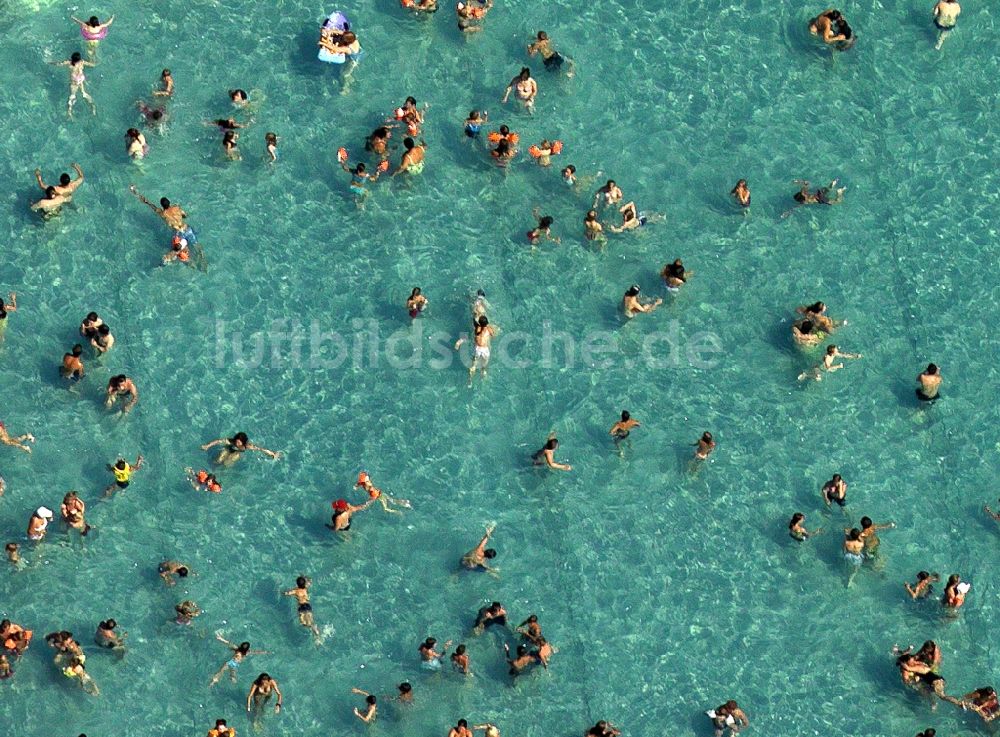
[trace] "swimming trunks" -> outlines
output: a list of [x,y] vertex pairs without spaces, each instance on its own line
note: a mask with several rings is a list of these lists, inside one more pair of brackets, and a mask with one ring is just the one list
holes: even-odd
[[942,32],[947,32],[953,30],[958,23],[954,23],[950,26],[941,24],[937,18],[935,18],[934,21],[935,26]]
[[429,670],[436,671],[441,669],[441,663],[440,659],[436,659],[426,660],[422,662],[422,667]]
[[917,397],[920,401],[929,402],[933,402],[940,398],[940,394],[936,394],[936,395],[932,397],[928,396],[920,389],[916,389],[915,393]]
[[409,315],[411,318],[415,318],[420,314],[420,310],[416,308],[409,310]]
[[489,346],[480,346],[476,345],[474,351],[474,357],[479,358],[490,359],[490,350]]
[[241,661],[235,659],[235,658],[228,661],[226,665],[230,668],[235,670],[239,668]]
[[860,566],[863,561],[862,555],[855,553],[848,552],[844,552],[844,559],[852,565],[856,566]]
[[465,127],[465,134],[467,137],[474,138],[478,137],[481,130],[481,124],[475,124],[467,123]]
[[409,165],[406,172],[413,174],[419,174],[423,172],[424,166],[424,161],[422,160],[414,164]]
[[349,188],[352,193],[359,196],[364,196],[368,191],[362,186],[355,184],[351,184]]
[[303,603],[298,605],[298,612],[311,612],[312,608],[310,603]]
[[564,59],[557,51],[544,60],[543,63],[546,70],[551,71],[558,71],[562,66]]

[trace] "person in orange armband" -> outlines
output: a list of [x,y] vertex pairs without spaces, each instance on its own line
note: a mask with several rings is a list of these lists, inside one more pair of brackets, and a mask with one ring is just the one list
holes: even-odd
[[539,144],[530,146],[528,150],[529,154],[537,160],[540,166],[547,167],[551,165],[551,156],[560,154],[564,145],[558,140],[551,142],[547,139],[543,139]]
[[360,471],[355,487],[362,487],[368,494],[371,501],[378,501],[386,512],[398,514],[402,514],[400,510],[390,508],[390,504],[408,509],[412,509],[410,502],[404,499],[396,499],[388,496],[374,485],[366,471]]

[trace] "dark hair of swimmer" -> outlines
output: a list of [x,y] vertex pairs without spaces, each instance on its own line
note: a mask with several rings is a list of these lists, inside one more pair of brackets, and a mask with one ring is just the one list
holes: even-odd
[[814,327],[814,323],[810,320],[803,320],[799,326],[799,332],[806,335],[811,334]]
[[160,204],[163,209],[168,209],[171,205],[171,203],[169,199],[163,196],[160,200]]
[[237,133],[233,130],[229,130],[224,133],[223,144],[230,143],[235,144]]
[[464,655],[466,651],[466,646],[463,644],[461,644],[456,647],[454,654],[459,656]]
[[856,541],[860,540],[861,532],[858,528],[852,528],[848,533],[848,539],[852,541]]
[[127,466],[127,462],[123,459],[120,459],[116,462],[115,467],[120,470],[124,470]]
[[873,526],[873,522],[870,517],[865,516],[861,518],[860,522],[862,529],[867,529]]
[[366,172],[366,168],[364,164],[359,162],[355,168],[354,173],[358,175],[362,174]]
[[277,138],[276,134],[272,132],[265,133],[265,142],[269,144],[277,144]]
[[485,291],[480,288],[481,289],[477,289],[476,293],[477,297],[480,297],[485,298],[486,296]]
[[789,530],[800,522],[804,520],[805,516],[803,513],[797,512],[792,515],[789,525]]
[[597,219],[597,213],[594,209],[587,212],[585,218],[585,222],[589,222],[593,221]]
[[621,413],[621,422],[625,422],[631,419],[630,413],[628,411],[624,410]]
[[47,198],[51,199],[56,196],[56,191],[54,186],[48,186],[45,190],[45,194]]
[[150,117],[154,120],[158,121],[158,120],[162,119],[163,115],[163,111],[157,109],[152,111]]
[[171,76],[171,74],[170,70],[165,68],[166,69],[163,69],[161,73],[161,77],[163,78]]
[[99,18],[97,16],[93,16],[89,19],[88,23],[90,26],[95,27],[99,26],[100,24]]
[[936,737],[936,730],[932,728],[928,728],[928,729],[916,736],[918,737]]
[[237,652],[245,655],[249,651],[250,647],[250,643],[245,641],[239,644],[237,648]]
[[918,581],[923,581],[929,578],[931,574],[926,571],[919,571],[916,577]]
[[519,626],[523,626],[526,624],[532,623],[536,623],[537,621],[537,615],[533,614],[531,614],[526,620],[519,625]]
[[939,370],[935,363],[931,363],[927,365],[926,373],[932,375],[937,374]]
[[353,43],[357,40],[356,36],[353,32],[349,31],[345,31],[342,35],[341,39],[344,44],[349,45]]
[[414,148],[415,144],[414,140],[410,137],[406,137],[403,142],[404,146],[407,150],[411,150]]
[[555,219],[550,216],[543,216],[539,221],[539,228],[544,229],[549,228],[553,223]]
[[827,15],[828,18],[832,20],[838,20],[842,18],[842,16],[839,10],[834,9],[830,11]]
[[[553,437],[548,439],[544,445],[543,449],[551,450],[555,450],[558,446],[558,439]],[[500,605],[494,601],[493,608]]]
[[499,156],[507,155],[510,151],[510,146],[506,140],[502,140],[497,144],[497,148],[493,152]]
[[801,203],[805,203],[806,199],[806,195],[801,191],[794,194],[793,197],[797,202]]
[[471,110],[468,117],[471,119],[475,119],[479,117],[479,111],[477,110]]
[[176,572],[178,576],[183,577],[187,577],[189,573],[188,568],[183,566],[178,568]]
[[829,355],[833,355],[837,352],[837,347],[834,345],[829,345],[826,350],[826,354]]
[[389,129],[385,125],[374,130],[370,137],[375,138],[385,138],[389,137],[390,133]]
[[713,437],[711,433],[707,431],[703,433],[701,440],[705,441],[706,442],[711,442],[713,441]]
[[497,553],[496,549],[485,549],[484,552],[484,557],[488,559],[492,559],[496,557]]
[[960,578],[959,574],[951,574],[947,582],[947,586],[952,586],[960,582]]
[[227,726],[227,721],[224,719],[217,719],[216,722],[216,727],[225,726]]
[[807,312],[817,313],[821,313],[826,307],[824,303],[819,301],[811,305],[806,308]]
[[479,327],[486,327],[490,324],[486,315],[481,315],[478,320]]
[[296,578],[296,585],[301,588],[305,587],[307,582],[306,578],[304,576],[300,576]]
[[82,59],[80,52],[72,52],[70,59],[71,63],[75,64],[80,62]]
[[261,685],[271,679],[268,673],[264,672],[257,677],[254,682],[256,684]]
[[605,188],[610,188],[614,186],[616,186],[616,182],[613,180],[609,179],[605,184]]
[[725,708],[729,710],[737,709],[738,708],[738,704],[733,700],[728,700],[724,705]]
[[624,296],[635,296],[639,294],[640,290],[639,285],[633,285],[628,288]]
[[421,294],[421,290],[420,287],[414,287],[411,292],[410,299],[412,299],[417,296]]
[[839,483],[842,479],[841,475],[839,474],[834,474],[831,480],[835,483]]
[[404,104],[416,105],[417,103],[416,99],[411,96],[409,96],[405,99]]
[[127,134],[126,135],[131,138],[138,138],[139,134],[139,131],[135,128],[131,128],[127,130]]
[[510,130],[508,126],[506,125],[501,125],[499,129],[499,133],[503,136],[506,136],[510,134]]
[[517,645],[516,653],[519,658],[525,656],[528,651],[526,645]]
[[428,648],[433,648],[437,641],[435,637],[427,637],[423,644],[423,647]]
[[61,186],[66,186],[70,184],[71,180],[70,176],[66,173],[62,173],[59,180]]
[[523,67],[518,75],[521,80],[526,80],[530,78],[530,68],[527,67]]
[[539,31],[537,34],[537,39],[540,41],[548,40],[548,38],[547,33],[543,31]]
[[89,321],[96,321],[98,318],[98,314],[95,312],[89,312],[84,320]]
[[399,683],[398,689],[401,694],[406,694],[411,692],[412,688],[411,684],[407,682]]
[[126,375],[123,374],[112,377],[110,381],[111,385],[119,385],[124,384],[128,380]]
[[459,719],[457,723],[458,728],[459,727],[468,727],[468,723],[466,719]]
[[245,445],[249,442],[247,434],[244,432],[237,432],[231,439],[232,444],[241,444]]
[[375,695],[368,695],[366,698],[366,703],[370,705],[375,705],[377,701],[377,699]]
[[233,101],[248,100],[248,94],[243,90],[241,89],[229,90],[229,95]]
[[72,349],[71,353],[75,357],[82,355],[83,349],[82,345],[78,344],[75,344]]

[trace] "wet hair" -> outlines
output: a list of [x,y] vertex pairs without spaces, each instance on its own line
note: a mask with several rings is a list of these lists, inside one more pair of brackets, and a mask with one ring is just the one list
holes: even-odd
[[91,16],[88,22],[89,26],[96,27],[100,25],[99,17],[95,16]]
[[523,67],[518,75],[521,80],[526,80],[530,78],[530,67]]
[[369,694],[366,698],[366,702],[370,705],[374,705],[377,703],[377,699],[375,695],[374,695]]
[[117,625],[117,621],[113,619],[109,619],[98,624],[101,629],[109,630],[113,630]]
[[494,153],[500,156],[506,155],[510,152],[510,148],[509,144],[506,140],[502,140],[498,142],[497,147],[494,151]]
[[229,96],[233,101],[237,101],[239,99],[248,100],[248,94],[244,90],[240,89],[236,89],[232,90],[229,90]]
[[633,285],[628,288],[624,296],[634,296],[638,295],[640,291],[640,287],[637,285]]
[[355,34],[348,30],[343,33],[341,39],[343,43],[348,44],[354,43],[357,39]]
[[926,580],[930,577],[931,573],[925,571],[918,572],[916,577],[918,581],[922,581]]
[[134,139],[138,138],[140,134],[137,128],[129,128],[126,133],[126,136]]
[[958,584],[961,580],[959,574],[951,574],[947,582],[947,586],[952,586]]
[[307,579],[303,576],[296,577],[296,585],[301,588],[306,587],[307,583]]
[[838,482],[842,481],[842,478],[840,474],[834,474],[831,480],[834,482]]
[[217,719],[216,722],[216,727],[223,726],[227,726],[227,721],[224,719]]
[[792,516],[788,526],[790,529],[805,519],[805,515],[800,512],[795,512]]
[[250,648],[250,642],[244,641],[239,644],[236,650],[240,653],[246,655]]
[[834,9],[830,11],[826,16],[832,20],[841,20],[842,16],[839,10]]
[[486,315],[480,315],[478,322],[478,327],[486,327],[490,324]]
[[241,431],[236,433],[229,441],[233,444],[247,444],[249,441],[248,437],[246,433]]
[[166,77],[171,76],[171,73],[170,69],[166,68],[164,69],[163,69],[161,73],[161,77]]
[[118,385],[123,383],[128,380],[126,375],[121,374],[113,377],[109,382],[113,385]]
[[527,647],[523,644],[517,646],[516,653],[518,657],[522,657],[527,655],[528,651]]
[[169,199],[163,196],[160,200],[160,204],[163,209],[168,209],[171,205],[171,203]]
[[473,119],[478,118],[480,114],[478,110],[471,110],[468,116],[468,118]]
[[546,40],[548,40],[547,32],[543,31],[539,31],[537,34],[537,39],[541,41]]
[[862,529],[867,529],[873,526],[873,522],[870,517],[865,516],[861,518],[860,522]]
[[806,308],[806,312],[819,313],[823,311],[826,307],[824,303],[819,301],[811,305]]
[[707,431],[705,431],[702,436],[700,440],[707,442],[713,442],[713,437],[711,432]]
[[410,104],[416,106],[417,102],[415,98],[413,96],[409,96],[405,99],[404,104]]
[[463,644],[459,644],[456,648],[454,652],[455,655],[464,655],[466,651],[466,646]]
[[123,459],[118,459],[115,464],[115,467],[119,469],[119,470],[123,470],[128,466],[127,462]]
[[630,413],[626,410],[621,411],[621,422],[625,422],[631,419]]
[[[493,601],[490,607],[490,609],[498,609],[502,608],[502,604],[501,603],[497,601]],[[550,440],[555,440],[555,437]]]
[[597,217],[597,213],[594,209],[587,212],[585,218],[585,222],[596,221]]
[[163,118],[163,110],[156,109],[151,112],[150,117],[154,120],[158,121]]
[[406,137],[403,142],[404,146],[407,150],[413,149],[416,145],[414,141],[411,137]]
[[550,216],[543,216],[539,221],[539,228],[544,229],[548,229],[553,223],[555,219]]
[[365,173],[366,169],[366,167],[364,163],[359,162],[355,168],[354,174],[360,174]]
[[61,186],[68,186],[71,182],[71,177],[66,173],[62,173],[59,180]]
[[410,299],[412,299],[417,296],[421,294],[421,290],[420,287],[414,287],[411,292]]
[[484,557],[488,559],[492,559],[496,557],[497,553],[496,549],[484,549]]
[[398,685],[398,689],[401,694],[406,694],[412,692],[412,685],[408,682],[403,682]]
[[926,374],[934,375],[938,373],[938,367],[935,363],[931,363],[927,365]]
[[45,190],[46,197],[50,199],[56,197],[56,191],[54,186],[48,186]]
[[189,573],[188,567],[181,566],[176,571],[177,575],[181,577],[187,577]]
[[83,349],[82,344],[75,344],[71,350],[71,354],[75,357],[82,355]]
[[269,132],[265,134],[265,142],[271,144],[277,144],[277,136],[274,132]]
[[615,181],[610,179],[605,183],[605,188],[609,188],[613,186],[617,186]]
[[390,132],[388,128],[384,126],[381,126],[373,131],[371,135],[372,138],[387,138],[390,136]]
[[82,59],[80,52],[73,52],[70,58],[70,62],[74,64],[79,63]]
[[[558,439],[554,437],[548,439],[542,449],[555,450],[558,446]],[[494,606],[498,605],[495,601]]]
[[5,551],[12,552],[18,550],[19,547],[17,543],[10,542],[5,545]]
[[858,528],[852,528],[848,533],[848,539],[852,541],[856,541],[860,540],[861,532]]
[[814,323],[810,320],[806,319],[801,322],[798,327],[799,332],[803,334],[811,334],[814,327]]
[[499,129],[499,133],[503,136],[506,136],[510,134],[510,130],[508,126],[506,125],[501,125]]
[[437,641],[436,638],[429,637],[424,640],[422,647],[429,648],[433,648]]
[[738,707],[737,703],[733,700],[729,700],[723,705],[726,709],[730,710],[737,709]]
[[261,686],[265,682],[271,680],[270,674],[263,672],[255,679],[254,683]]
[[97,329],[97,333],[102,336],[109,336],[111,331],[110,332],[110,327],[106,324],[101,324]]
[[532,614],[522,623],[521,627],[525,624],[532,623],[537,623],[538,619],[536,614]]
[[570,164],[565,167],[564,170],[569,172],[574,175],[576,171],[576,167],[574,165]]
[[224,135],[223,144],[232,143],[234,146],[236,142],[237,132],[234,130],[227,130]]
[[793,195],[793,199],[800,203],[805,203],[806,199],[806,195],[802,191],[797,192]]
[[468,723],[466,719],[459,719],[456,726],[466,728],[468,727]]
[[834,345],[829,345],[826,349],[826,354],[829,355],[834,355],[838,348]]

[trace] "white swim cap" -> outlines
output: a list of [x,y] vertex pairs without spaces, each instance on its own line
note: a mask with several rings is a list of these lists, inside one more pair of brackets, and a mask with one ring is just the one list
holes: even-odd
[[36,509],[36,515],[43,518],[53,518],[53,512],[49,509],[43,506]]
[[957,584],[956,589],[959,593],[964,594],[968,592],[971,588],[971,583],[965,582]]

